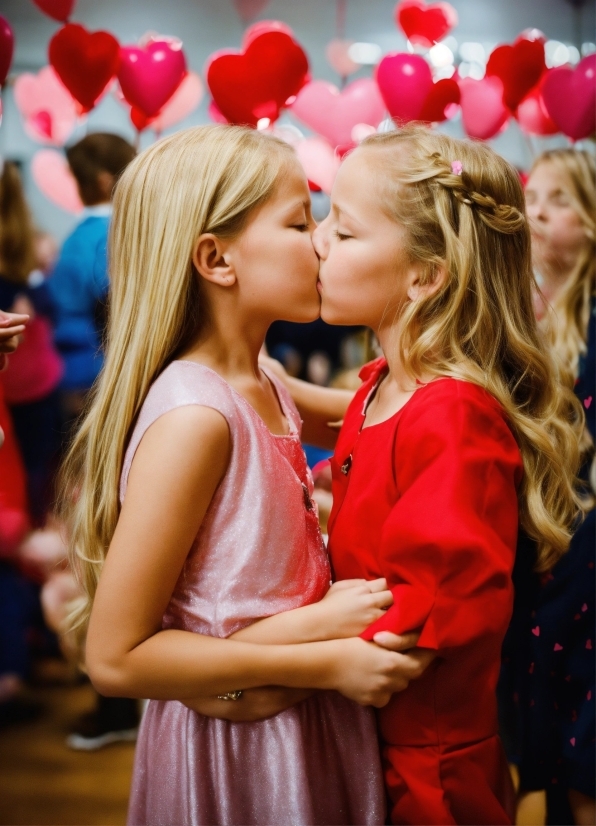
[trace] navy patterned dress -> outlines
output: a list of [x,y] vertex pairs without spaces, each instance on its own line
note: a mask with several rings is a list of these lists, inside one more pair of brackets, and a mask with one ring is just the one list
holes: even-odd
[[[596,511],[593,510],[579,528],[572,541],[569,551],[546,577],[539,577],[531,571],[536,552],[526,537],[520,537],[515,574],[516,600],[513,619],[503,649],[503,666],[499,688],[502,727],[510,758],[519,765],[522,790],[545,789],[547,794],[547,816],[549,824],[573,824],[573,818],[568,802],[568,789],[574,789],[591,797],[595,797],[595,575]],[[593,303],[588,332],[588,350],[581,362],[576,392],[584,407],[589,431],[595,437],[596,386],[596,304]],[[582,477],[587,480],[588,466],[582,468]]]

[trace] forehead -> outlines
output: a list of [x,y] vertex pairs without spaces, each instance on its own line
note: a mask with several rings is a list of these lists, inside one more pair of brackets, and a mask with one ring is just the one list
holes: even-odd
[[383,156],[387,153],[379,153],[378,150],[358,149],[346,157],[339,170],[332,190],[332,201],[335,208],[341,210],[343,206],[350,210],[359,209],[366,212],[381,210],[381,201],[383,193],[383,162],[389,159]]
[[554,163],[545,161],[538,164],[531,172],[526,186],[526,190],[541,189],[556,190],[570,190],[570,182],[567,174]]
[[295,155],[288,152],[282,163],[278,174],[274,192],[271,198],[268,202],[272,206],[276,208],[284,204],[289,200],[298,200],[310,202],[310,193],[307,180],[306,175],[298,159]]

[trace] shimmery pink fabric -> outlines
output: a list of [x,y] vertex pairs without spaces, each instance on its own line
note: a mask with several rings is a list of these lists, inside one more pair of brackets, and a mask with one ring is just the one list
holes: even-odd
[[[136,753],[128,821],[131,826],[174,826],[274,824],[384,824],[385,802],[374,714],[334,692],[321,692],[270,719],[254,723],[235,723],[203,717],[175,701],[150,701],[142,722]],[[330,571],[315,508],[308,510],[304,487],[312,494],[312,483],[299,438],[301,424],[298,413],[284,387],[271,375],[290,428],[290,436],[273,436],[253,408],[214,371],[191,361],[174,361],[155,381],[142,408],[127,451],[122,474],[120,496],[124,498],[130,465],[143,434],[158,417],[176,407],[197,403],[218,410],[228,421],[232,445],[229,467],[217,490],[181,574],[163,619],[163,626],[223,637],[261,618],[320,600],[329,587]]]

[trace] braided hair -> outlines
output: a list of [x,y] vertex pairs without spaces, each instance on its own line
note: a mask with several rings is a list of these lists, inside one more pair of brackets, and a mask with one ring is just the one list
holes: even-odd
[[522,189],[516,170],[484,144],[459,140],[414,125],[401,130],[367,137],[356,151],[368,153],[372,166],[382,172],[377,179],[384,209],[407,233],[409,259],[419,267],[421,285],[433,283],[441,270],[445,276],[439,289],[429,291],[405,306],[400,319],[402,358],[411,376],[449,376],[477,383],[491,393],[504,407],[522,455],[525,473],[519,491],[520,525],[538,545],[537,570],[548,571],[566,550],[582,509],[576,478],[583,413],[566,375],[558,369],[537,327],[532,300],[535,285],[531,262],[530,239]]

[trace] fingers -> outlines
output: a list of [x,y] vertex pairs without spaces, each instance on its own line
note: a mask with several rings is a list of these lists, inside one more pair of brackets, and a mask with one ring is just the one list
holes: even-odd
[[0,311],[0,327],[8,327],[26,323],[29,318],[28,314],[9,313]]
[[350,579],[348,580],[343,580],[336,582],[332,584],[330,590],[332,589],[334,592],[351,588],[357,587],[361,587],[366,585],[366,580],[362,579]]
[[368,581],[367,584],[371,592],[374,593],[387,590],[387,582],[385,578],[380,578]]
[[415,647],[417,645],[420,634],[418,631],[399,635],[386,631],[380,631],[374,635],[373,639],[375,643],[388,650],[402,652]]
[[[373,606],[379,609],[388,609],[393,603],[393,596],[390,590],[384,590],[379,592],[371,594],[370,599]],[[401,648],[397,649],[390,649],[393,650],[404,650]],[[383,631],[378,633],[384,633]]]

